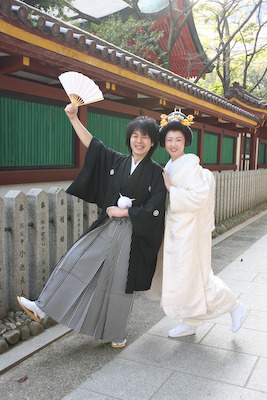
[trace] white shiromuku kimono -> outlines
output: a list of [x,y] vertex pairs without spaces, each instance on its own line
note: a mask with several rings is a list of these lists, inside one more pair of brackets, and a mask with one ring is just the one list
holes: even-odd
[[162,273],[162,305],[165,312],[169,317],[198,320],[201,325],[201,320],[213,318],[230,311],[236,306],[236,301],[232,293],[220,278],[216,277],[211,268],[211,233],[214,227],[215,180],[212,173],[207,169],[202,168],[199,164],[199,158],[193,154],[185,154],[173,162],[170,160],[166,165],[166,170],[171,180],[171,186],[168,200],[163,252],[163,269],[161,274],[159,262],[148,297],[155,300],[155,291],[159,287],[160,277]]

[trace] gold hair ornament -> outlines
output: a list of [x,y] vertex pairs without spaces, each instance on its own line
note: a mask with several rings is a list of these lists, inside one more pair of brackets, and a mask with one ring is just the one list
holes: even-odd
[[186,117],[184,117],[180,114],[171,113],[171,114],[167,116],[166,114],[161,114],[161,118],[160,127],[163,127],[167,125],[170,121],[174,119],[178,120],[181,124],[185,126],[189,126],[194,123],[193,121],[194,117],[193,115],[189,115]]

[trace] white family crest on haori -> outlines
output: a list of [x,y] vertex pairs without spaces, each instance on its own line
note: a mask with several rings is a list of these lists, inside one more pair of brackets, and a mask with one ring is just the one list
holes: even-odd
[[63,73],[58,77],[65,91],[73,104],[77,106],[85,105],[99,101],[104,100],[103,94],[99,88],[93,80],[86,76],[80,73],[72,71]]
[[120,197],[117,202],[117,206],[122,209],[124,209],[132,207],[132,201],[136,199],[130,199],[130,198],[126,196],[122,196],[120,193]]

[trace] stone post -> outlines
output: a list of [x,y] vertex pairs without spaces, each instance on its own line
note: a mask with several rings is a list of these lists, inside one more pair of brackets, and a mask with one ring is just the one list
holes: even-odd
[[52,272],[56,265],[67,250],[67,199],[66,192],[61,188],[57,187],[53,187],[48,191],[49,203],[49,209],[50,213],[49,217],[50,225],[49,233],[50,261],[50,273]]
[[225,200],[225,174],[223,173],[221,173],[220,180],[220,217],[219,221],[222,222],[225,218],[224,208]]
[[7,267],[8,306],[9,310],[18,310],[19,306],[16,299],[16,295],[29,297],[29,281],[28,258],[28,215],[27,198],[21,191],[11,190],[6,195],[4,198],[5,206],[5,224],[7,228],[6,240],[5,247]]
[[219,200],[220,196],[220,175],[219,173],[215,173],[214,175],[216,184],[216,188],[215,205],[215,223],[216,225],[219,221],[219,210],[220,204]]
[[84,220],[84,231],[86,231],[98,217],[98,209],[97,205],[92,203],[88,203],[84,201],[83,203],[84,205],[84,214],[83,212]]
[[68,225],[68,233],[67,244],[68,250],[72,245],[73,243],[77,241],[82,234],[83,232],[83,201],[80,199],[76,197],[69,194],[67,194],[67,203]]
[[7,308],[6,299],[6,278],[5,257],[5,234],[4,213],[4,201],[1,197],[0,200],[0,319],[5,317],[6,315],[6,306]]
[[229,175],[229,185],[230,195],[229,212],[229,217],[231,218],[233,216],[234,204],[234,172],[230,172]]
[[30,298],[34,300],[38,297],[46,282],[49,276],[50,271],[49,270],[49,205],[47,193],[40,189],[32,189],[27,193],[28,202],[29,224],[29,280],[30,286],[29,288]]

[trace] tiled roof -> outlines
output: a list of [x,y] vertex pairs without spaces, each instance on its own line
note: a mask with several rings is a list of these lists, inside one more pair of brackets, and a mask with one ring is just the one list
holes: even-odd
[[49,15],[18,0],[0,0],[0,12],[9,19],[18,21],[28,28],[33,30],[36,35],[44,34],[51,37],[60,43],[64,43],[65,46],[71,45],[76,47],[80,52],[95,55],[108,61],[113,64],[119,64],[139,74],[166,84],[166,92],[168,92],[168,86],[177,88],[182,92],[190,94],[197,99],[202,99],[210,103],[218,106],[260,123],[260,119],[255,115],[234,105],[226,99],[211,92],[166,69],[163,68],[122,49],[89,33]]
[[236,82],[234,82],[232,86],[233,87],[230,87],[226,95],[227,99],[230,99],[234,97],[238,99],[244,103],[250,106],[256,107],[265,110],[267,110],[267,104],[266,100],[255,97],[255,96],[248,92],[241,86]]

